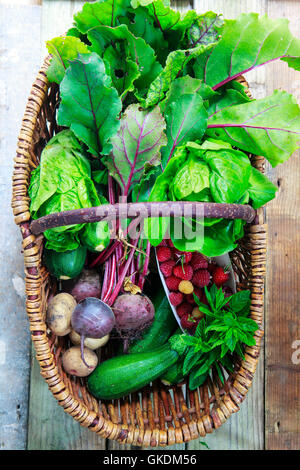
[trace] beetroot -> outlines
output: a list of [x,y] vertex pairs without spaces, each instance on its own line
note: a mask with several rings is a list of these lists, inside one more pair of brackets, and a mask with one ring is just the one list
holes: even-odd
[[88,297],[95,297],[99,298],[101,294],[101,285],[99,273],[93,269],[83,269],[80,275],[77,279],[75,285],[72,286],[69,292],[75,299],[78,302]]
[[78,303],[72,314],[71,321],[72,328],[81,336],[81,356],[84,364],[88,366],[85,361],[83,351],[84,353],[84,341],[86,337],[93,338],[102,338],[111,332],[115,325],[115,317],[111,308],[98,298],[88,297]]
[[133,339],[139,336],[141,332],[153,322],[155,311],[155,309],[150,299],[145,295],[127,293],[118,296],[113,306],[116,322],[116,329],[124,339],[124,352],[127,352],[128,342],[128,338]]

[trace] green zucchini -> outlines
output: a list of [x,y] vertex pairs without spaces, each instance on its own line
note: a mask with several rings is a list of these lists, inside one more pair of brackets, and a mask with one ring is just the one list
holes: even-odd
[[80,236],[81,241],[84,246],[86,246],[89,251],[94,252],[100,252],[104,250],[108,246],[110,242],[110,233],[108,223],[103,221],[99,221],[101,222],[88,223]]
[[123,355],[114,357],[105,361],[97,366],[95,370],[88,376],[87,382],[89,390],[94,397],[101,399],[112,399],[119,398],[133,392],[137,391],[154,380],[159,377],[178,360],[179,354],[174,350],[172,350],[169,343],[164,345],[151,351]]
[[57,252],[53,250],[48,249],[44,248],[44,261],[51,275],[55,276],[58,280],[66,280],[74,278],[78,276],[81,272],[84,266],[85,261],[87,252],[87,248],[80,245],[77,249],[63,252]]
[[171,366],[160,378],[161,381],[166,385],[171,385],[180,383],[184,378],[183,372],[182,370],[183,362],[184,361],[179,359],[176,363]]
[[129,347],[129,353],[149,351],[164,344],[173,333],[177,325],[177,322],[171,309],[167,298],[163,289],[161,289],[153,300],[153,302],[155,309],[155,315],[154,320],[150,327],[144,330],[140,339],[133,341]]

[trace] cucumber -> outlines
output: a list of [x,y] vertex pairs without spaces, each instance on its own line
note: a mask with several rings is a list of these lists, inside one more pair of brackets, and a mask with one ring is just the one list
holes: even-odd
[[110,242],[110,233],[108,223],[103,221],[99,221],[101,222],[88,223],[80,236],[81,241],[84,246],[86,246],[89,251],[94,252],[100,252],[104,250],[108,246]]
[[85,261],[87,252],[87,248],[80,245],[77,249],[63,252],[57,252],[53,250],[44,248],[44,261],[51,275],[55,276],[58,280],[66,280],[74,278],[78,276],[81,272],[84,266]]
[[143,331],[141,338],[132,342],[129,347],[129,353],[133,353],[153,350],[154,349],[164,344],[173,333],[177,325],[177,322],[171,309],[167,298],[163,289],[162,288],[153,300],[153,302],[155,309],[155,315],[154,320],[150,327]]
[[182,371],[183,361],[179,360],[169,368],[160,378],[161,381],[166,385],[170,385],[177,384],[183,380],[184,376]]
[[88,389],[94,397],[101,399],[109,400],[121,397],[133,392],[137,391],[154,380],[159,377],[178,360],[179,355],[176,351],[172,350],[169,344],[166,344],[151,351],[122,355],[109,359],[98,365],[94,371],[89,375],[87,381]]

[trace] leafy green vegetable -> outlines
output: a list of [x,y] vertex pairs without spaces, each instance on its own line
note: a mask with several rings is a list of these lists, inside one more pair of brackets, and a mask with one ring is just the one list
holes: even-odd
[[160,112],[159,107],[155,107],[152,111],[141,110],[139,106],[135,104],[128,107],[124,113],[121,120],[120,130],[115,136],[111,138],[112,148],[112,153],[104,162],[112,175],[117,181],[122,189],[122,193],[125,197],[130,193],[135,184],[139,183],[145,170],[145,167],[157,166],[160,162],[160,149],[166,142],[166,138],[164,133],[165,123]]
[[112,27],[116,25],[118,17],[126,15],[127,9],[130,5],[130,0],[102,0],[91,3],[87,2],[83,5],[83,7],[81,11],[74,15],[74,23],[78,30],[82,33],[87,33],[88,30],[96,26],[103,25],[107,25]]
[[207,112],[204,106],[201,96],[195,93],[196,94],[185,94],[173,100],[169,100],[165,109],[165,117],[167,125],[167,137],[168,141],[167,145],[162,152],[162,163],[164,168],[172,157],[176,148],[179,144],[183,144],[194,139],[201,139],[205,132],[207,124]]
[[256,344],[254,335],[258,328],[257,323],[249,317],[250,301],[250,291],[244,291],[238,292],[227,298],[222,290],[213,285],[210,290],[205,288],[206,295],[209,305],[202,304],[195,294],[194,299],[205,316],[201,320],[197,326],[194,336],[186,334],[173,337],[171,346],[177,351],[184,355],[183,370],[184,375],[189,374],[189,387],[193,390],[203,384],[207,378],[212,367],[217,368],[223,381],[223,377],[220,371],[220,364],[224,365],[228,370],[233,370],[233,354],[244,357],[244,346],[252,346]]
[[259,17],[258,13],[241,14],[236,20],[226,20],[222,34],[222,37],[211,52],[198,57],[194,69],[196,77],[202,79],[209,85],[215,89],[243,74],[259,66],[263,65],[276,59],[281,59],[287,62],[290,67],[300,70],[300,40],[293,37],[288,28],[288,21],[285,19],[270,19],[266,15]]
[[47,70],[47,76],[49,81],[59,83],[61,82],[65,75],[66,70],[69,65],[69,61],[75,59],[79,53],[84,54],[89,52],[87,45],[83,43],[80,39],[70,36],[66,36],[64,37],[60,37],[54,38],[46,43],[48,51],[52,56],[50,63],[50,65]]
[[[91,176],[90,164],[80,144],[73,134],[70,130],[64,130],[52,138],[48,143],[42,152],[40,164],[32,173],[31,181],[28,192],[31,199],[30,209],[31,215],[34,219],[53,213],[70,210],[101,205],[93,182]],[[45,231],[45,236],[47,240],[46,247],[58,251],[63,251],[72,250],[78,247],[80,243],[79,234],[85,224],[72,225],[54,228]]]
[[208,117],[208,122],[207,135],[224,140],[241,149],[257,155],[264,155],[269,161],[274,166],[287,160],[294,151],[299,147],[298,143],[300,140],[300,110],[294,97],[286,92],[276,90],[271,96],[261,99],[233,106],[229,105],[221,108]]
[[91,153],[97,155],[101,153],[105,154],[109,153],[111,146],[108,141],[117,131],[120,124],[117,118],[122,108],[122,104],[117,92],[111,85],[111,80],[105,73],[105,67],[102,59],[96,53],[91,53],[87,55],[79,54],[78,58],[72,61],[60,86],[61,96],[61,102],[58,114],[58,123],[63,126],[68,126],[80,140],[84,142],[88,147]]
[[[177,148],[162,174],[157,177],[149,198],[150,201],[183,200],[224,203],[248,203],[250,198],[256,208],[274,198],[277,187],[270,182],[265,176],[253,168],[247,155],[240,151],[232,148],[228,143],[216,140],[206,140],[203,145],[196,142],[189,142]],[[168,228],[175,247],[180,250],[185,251],[197,250],[208,256],[218,256],[232,250],[236,247],[236,241],[243,236],[243,227],[245,222],[238,220],[206,219],[191,220],[187,218],[183,219],[183,234],[194,234],[194,239],[186,236],[177,237],[172,226],[168,227],[167,221],[154,217],[145,221],[145,233],[151,243],[155,246],[159,244]],[[204,224],[204,231],[196,232],[197,224]]]
[[182,74],[184,74],[185,68],[192,59],[194,59],[206,50],[210,49],[214,46],[212,44],[208,45],[199,45],[194,48],[183,50],[179,49],[170,53],[167,57],[165,67],[157,77],[151,84],[146,98],[142,103],[147,107],[153,106],[163,99],[166,93],[170,87],[172,82]]
[[[114,62],[122,60],[130,60],[131,68],[135,65],[136,73],[130,78],[131,84],[134,81],[136,87],[141,95],[145,92],[150,84],[157,76],[160,72],[162,68],[156,58],[154,50],[141,38],[137,38],[131,33],[126,25],[124,24],[113,28],[109,26],[101,26],[95,27],[88,32],[88,38],[91,43],[91,49],[100,55],[107,54],[107,47],[114,51]],[[121,71],[123,76],[128,75],[128,66]],[[137,69],[139,73],[137,74]]]
[[209,11],[202,15],[199,15],[188,29],[186,33],[189,47],[194,47],[199,44],[208,44],[217,42],[219,38],[223,28],[223,20],[221,16],[211,11]]

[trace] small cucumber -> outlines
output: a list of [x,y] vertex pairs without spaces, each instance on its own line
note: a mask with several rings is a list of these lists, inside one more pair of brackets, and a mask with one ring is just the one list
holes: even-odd
[[151,351],[122,355],[109,359],[98,365],[88,378],[87,382],[89,390],[94,397],[107,400],[118,398],[139,390],[160,376],[177,361],[179,356],[177,352],[171,349],[170,344],[166,344]]
[[63,252],[57,252],[53,250],[44,248],[44,261],[51,275],[55,276],[58,280],[65,280],[72,279],[78,276],[81,272],[84,266],[85,261],[86,257],[87,251],[86,247],[80,246],[77,249]]
[[87,247],[88,250],[92,252],[100,252],[104,250],[108,246],[110,242],[110,233],[108,223],[103,221],[98,222],[86,224],[86,226],[80,237],[82,244]]
[[154,320],[150,327],[144,331],[141,338],[132,342],[129,347],[129,353],[133,353],[153,350],[155,348],[164,344],[173,333],[177,325],[177,322],[171,309],[167,298],[163,289],[162,288],[153,300],[153,302],[155,309],[155,315]]

